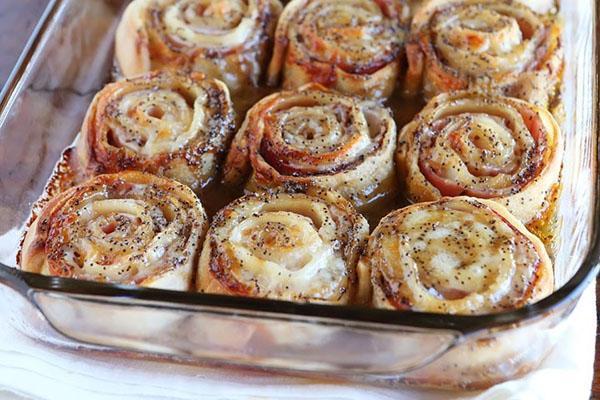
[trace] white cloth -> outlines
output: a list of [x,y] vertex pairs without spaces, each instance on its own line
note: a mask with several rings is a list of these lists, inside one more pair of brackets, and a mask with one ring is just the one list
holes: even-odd
[[539,370],[521,379],[498,385],[484,392],[461,393],[429,391],[407,388],[391,388],[319,383],[294,378],[235,369],[197,367],[161,362],[146,361],[124,358],[109,354],[67,351],[32,340],[18,331],[2,306],[12,302],[5,296],[18,296],[6,289],[0,291],[0,399],[11,399],[7,393],[15,393],[19,398],[48,399],[124,400],[137,399],[345,399],[475,399],[479,400],[522,399],[589,399],[593,371],[595,335],[596,331],[595,293],[593,285],[586,292],[568,321],[569,325],[563,338]]

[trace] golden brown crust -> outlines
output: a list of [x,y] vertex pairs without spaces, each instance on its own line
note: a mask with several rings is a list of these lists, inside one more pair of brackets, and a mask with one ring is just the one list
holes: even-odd
[[542,106],[547,106],[558,88],[563,66],[563,51],[560,37],[562,28],[554,16],[537,14],[527,7],[510,0],[432,0],[421,7],[414,17],[407,51],[409,67],[406,80],[406,90],[414,94],[421,84],[427,97],[455,90],[477,89],[520,98]]
[[136,285],[177,290],[189,290],[199,245],[206,229],[206,216],[199,200],[189,188],[172,180],[140,172],[124,172],[119,174],[101,175],[56,196],[47,203],[27,231],[22,247],[20,267],[25,271],[70,278]]
[[369,297],[368,275],[356,267],[359,255],[366,241],[369,229],[366,221],[347,200],[332,191],[316,187],[288,186],[285,190],[247,195],[233,202],[218,213],[211,225],[202,252],[198,269],[197,288],[201,292],[279,299],[293,301],[335,304],[364,303]]
[[185,70],[202,72],[213,78],[223,80],[231,90],[236,92],[249,85],[255,86],[259,83],[268,55],[269,46],[282,5],[278,0],[225,0],[213,1],[135,0],[127,8],[117,29],[115,50],[117,67],[123,76],[129,77],[157,69]]
[[276,187],[286,183],[314,184],[336,190],[359,207],[383,196],[394,194],[396,189],[393,153],[395,148],[396,126],[390,111],[375,103],[349,97],[329,91],[317,84],[309,84],[295,91],[283,91],[264,98],[249,111],[243,124],[234,139],[224,167],[224,179],[228,184],[235,185],[251,174],[248,184],[249,190],[259,190],[266,187]]
[[558,216],[557,212],[558,210],[560,196],[562,192],[562,183],[557,183],[552,188],[545,199],[544,206],[538,218],[527,224],[527,228],[545,243],[547,247],[553,247],[558,244],[556,235],[558,230],[556,225],[558,222],[557,218]]
[[95,97],[89,108],[76,145],[79,162],[84,175],[95,175],[101,173],[114,173],[126,170],[138,170],[172,178],[191,187],[197,191],[215,178],[218,165],[233,133],[234,125],[234,113],[227,86],[218,80],[206,79],[199,73],[184,74],[165,71],[157,71],[106,85]]
[[551,294],[553,287],[553,272],[551,262],[542,242],[532,234],[504,207],[494,202],[466,197],[442,198],[436,202],[416,204],[393,212],[383,219],[372,234],[366,251],[359,263],[362,268],[370,270],[373,289],[373,305],[382,308],[456,314],[484,314],[516,309],[539,300]]
[[400,132],[396,159],[400,177],[405,182],[408,196],[412,201],[431,201],[446,196],[466,195],[494,200],[502,204],[523,223],[528,224],[538,219],[547,208],[547,199],[559,182],[564,148],[562,135],[556,121],[546,110],[517,99],[470,92],[445,93],[433,98],[415,119]]
[[293,0],[285,8],[279,21],[276,33],[274,54],[269,67],[268,78],[270,84],[274,86],[282,79],[284,89],[297,88],[309,82],[315,82],[334,89],[348,95],[354,95],[369,98],[387,98],[394,89],[396,79],[399,72],[406,27],[408,23],[409,9],[404,0]]

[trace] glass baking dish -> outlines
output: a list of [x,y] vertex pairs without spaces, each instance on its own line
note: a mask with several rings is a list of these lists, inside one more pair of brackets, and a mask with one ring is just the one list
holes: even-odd
[[536,367],[560,338],[566,320],[586,286],[596,277],[600,258],[600,211],[597,140],[598,98],[596,7],[594,0],[565,1],[560,8],[565,25],[564,42],[567,62],[563,92],[566,151],[563,174],[563,191],[559,205],[560,245],[555,255],[556,292],[540,302],[515,311],[483,316],[458,316],[307,304],[109,285],[26,273],[14,268],[16,252],[33,203],[38,199],[63,149],[73,142],[91,98],[111,77],[114,28],[127,1],[111,0],[51,0],[0,97],[0,281],[15,291],[0,286],[5,300],[12,303],[10,318],[25,335],[55,346],[188,363],[211,363],[264,368],[272,370],[390,384],[405,383],[448,388],[483,388],[524,374]]

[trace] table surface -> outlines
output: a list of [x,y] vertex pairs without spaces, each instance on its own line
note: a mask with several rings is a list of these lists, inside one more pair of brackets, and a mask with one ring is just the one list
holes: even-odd
[[[8,77],[14,64],[48,1],[49,0],[21,0],[17,1],[4,1],[0,2],[0,55],[0,88]],[[592,399],[596,399],[600,400],[600,341],[596,340],[596,356],[594,380],[592,390]],[[600,307],[600,285],[597,285],[597,302]],[[600,333],[600,328],[597,334],[597,340]]]

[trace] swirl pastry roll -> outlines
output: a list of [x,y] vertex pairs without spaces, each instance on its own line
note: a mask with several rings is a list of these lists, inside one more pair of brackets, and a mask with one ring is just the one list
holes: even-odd
[[546,107],[557,91],[563,68],[563,51],[561,45],[561,25],[551,16],[542,16],[524,5],[511,0],[432,0],[422,6],[413,18],[410,42],[407,46],[408,68],[405,88],[410,93],[415,93],[423,86],[426,97],[455,90],[475,89],[520,98]]
[[502,206],[492,201],[465,197],[443,199],[436,202],[416,204],[393,212],[384,218],[372,234],[366,251],[359,264],[359,269],[370,269],[373,288],[373,305],[380,308],[454,314],[485,314],[515,309],[537,301],[549,295],[553,289],[553,272],[551,262],[542,242]]
[[200,244],[207,226],[205,213],[199,200],[189,188],[175,181],[140,172],[131,171],[118,174],[101,175],[56,196],[43,208],[25,235],[20,257],[20,265],[23,270],[53,276],[176,290],[189,290]]
[[202,250],[197,277],[197,289],[202,292],[277,299],[292,301],[334,304],[363,303],[370,297],[368,275],[356,268],[359,255],[366,241],[369,230],[368,224],[349,202],[335,192],[316,187],[288,187],[282,191],[247,195],[238,199],[220,211],[212,222]]
[[116,32],[115,51],[117,69],[124,77],[131,77],[152,70],[189,70],[202,72],[210,77],[222,80],[235,92],[246,86],[257,85],[267,62],[269,46],[275,29],[277,19],[282,7],[279,0],[134,0],[125,11]]
[[278,24],[275,36],[275,47],[268,74],[269,83],[274,86],[282,79],[284,88],[289,89],[296,88],[309,82],[316,82],[346,94],[372,98],[387,98],[394,88],[399,69],[410,11],[404,0],[292,0],[284,9]]
[[397,163],[399,174],[405,183],[408,197],[415,202],[436,200],[444,196],[455,196],[464,195],[495,200],[508,208],[511,213],[524,223],[528,224],[540,219],[551,204],[559,185],[563,153],[563,140],[558,125],[548,111],[518,99],[465,92],[442,94],[431,100],[418,116],[401,131],[397,153]]
[[396,186],[393,156],[396,145],[396,126],[390,111],[376,103],[345,96],[325,89],[317,84],[309,84],[297,90],[279,92],[265,98],[256,104],[247,114],[245,121],[235,137],[225,164],[224,175],[226,183],[237,184],[251,172],[247,188],[254,191],[287,183],[314,184],[336,190],[359,207],[394,192]]
[[87,113],[77,144],[77,154],[83,169],[91,174],[112,173],[134,169],[168,177],[187,185],[196,190],[202,188],[215,177],[218,165],[233,133],[234,125],[234,113],[227,86],[218,80],[206,79],[200,73],[182,74],[164,71],[150,73],[106,85],[95,97]]

